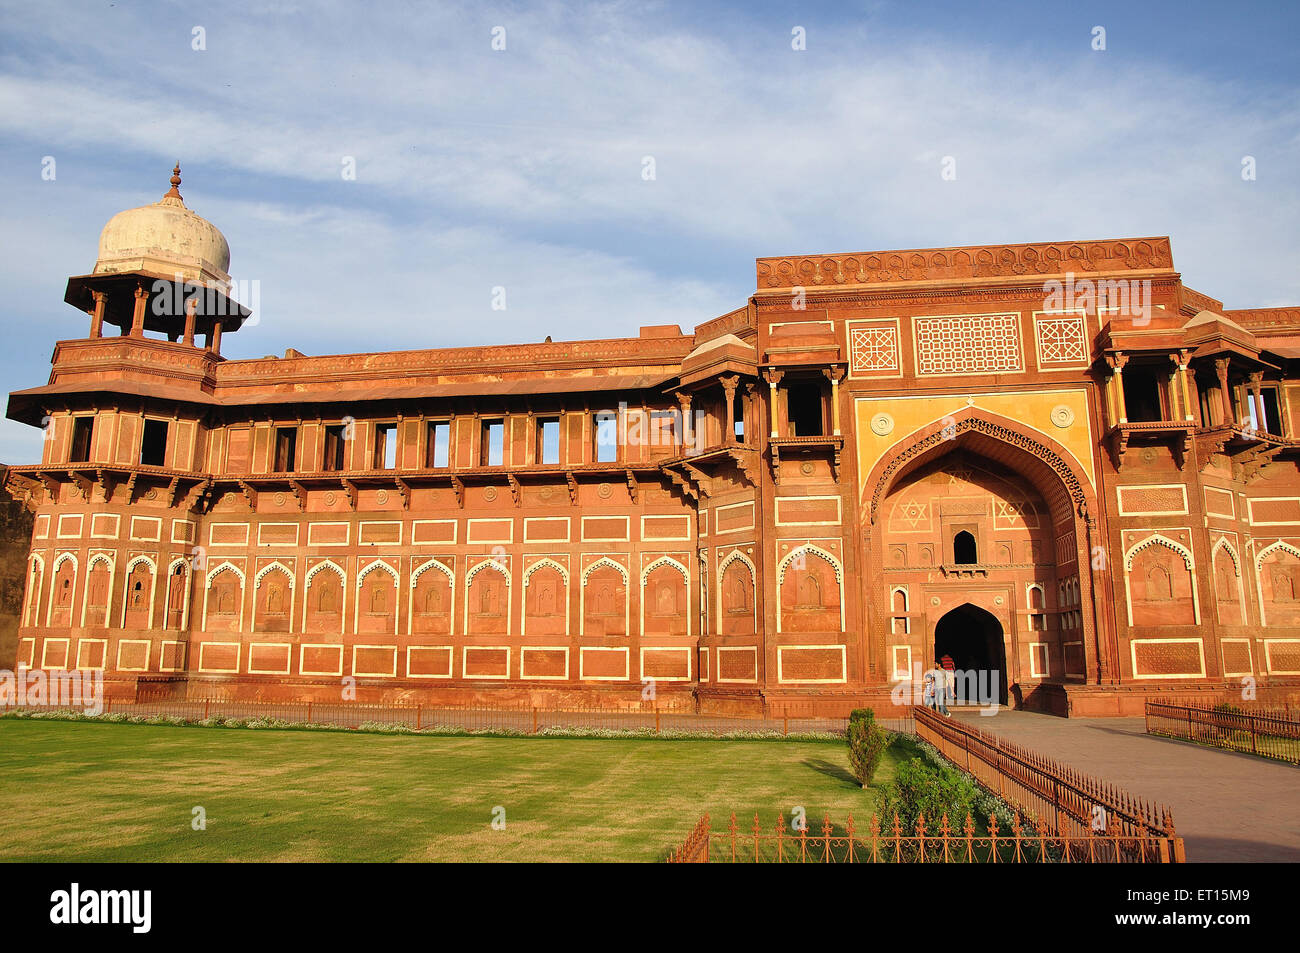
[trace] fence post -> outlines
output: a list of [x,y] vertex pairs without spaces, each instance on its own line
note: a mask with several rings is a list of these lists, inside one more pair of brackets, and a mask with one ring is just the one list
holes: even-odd
[[1256,718],[1252,715],[1248,715],[1250,729],[1251,743],[1251,750],[1252,754],[1257,754],[1256,733]]
[[783,736],[788,736],[788,711],[783,713]]
[[307,723],[310,724],[312,723],[312,708],[313,706],[312,701],[309,700],[307,704]]
[[204,720],[207,720],[209,718],[210,706],[210,699],[205,698],[204,703]]
[[660,711],[656,704],[654,709],[655,723],[655,730],[656,734],[660,734]]
[[538,731],[538,711],[535,705],[532,709],[532,733],[536,734]]
[[417,710],[416,731],[421,730],[422,724],[422,706],[417,705]]

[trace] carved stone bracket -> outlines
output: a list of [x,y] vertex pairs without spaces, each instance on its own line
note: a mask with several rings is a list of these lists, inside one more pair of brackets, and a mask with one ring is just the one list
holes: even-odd
[[522,505],[522,488],[520,482],[513,473],[507,472],[507,476],[513,501],[516,506]]
[[401,477],[395,477],[395,483],[402,500],[403,510],[410,510],[411,494],[410,486]]
[[451,483],[455,496],[458,507],[463,509],[465,504],[465,487],[463,482],[457,477],[453,475],[451,478]]
[[347,497],[350,509],[356,512],[358,494],[356,486],[349,479],[341,478],[340,483]]
[[629,499],[633,504],[637,504],[639,499],[638,486],[634,475],[631,469],[625,471],[629,495]]
[[571,504],[577,505],[578,501],[578,484],[575,477],[571,471],[566,471],[565,475],[568,486]]
[[305,512],[307,500],[307,492],[304,486],[299,482],[295,480],[290,480],[289,485],[297,503],[298,512]]
[[242,491],[249,509],[251,512],[256,510],[257,492],[250,484],[245,481],[241,480],[237,482]]

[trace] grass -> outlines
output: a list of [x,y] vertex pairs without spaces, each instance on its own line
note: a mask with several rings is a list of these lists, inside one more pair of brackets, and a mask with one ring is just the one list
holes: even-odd
[[[874,787],[864,792],[850,776],[843,742],[441,737],[158,726],[2,719],[0,728],[0,858],[9,861],[649,861],[661,859],[707,810],[720,830],[732,809],[746,828],[757,810],[766,827],[798,805],[817,821],[827,812],[837,825],[850,813],[865,823],[877,806],[878,786],[889,780],[906,749],[886,751]],[[206,809],[207,830],[191,829],[193,807]],[[490,823],[496,806],[505,808],[505,830],[494,830]]]

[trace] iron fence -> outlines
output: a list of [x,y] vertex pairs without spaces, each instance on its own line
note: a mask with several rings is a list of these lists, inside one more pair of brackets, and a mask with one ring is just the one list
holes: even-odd
[[1111,858],[1118,861],[1158,840],[1174,862],[1185,860],[1182,838],[1177,837],[1170,808],[1140,799],[1117,787],[1081,773],[1065,765],[921,707],[913,711],[917,737],[933,745],[947,759],[1037,825],[1040,821],[1051,836],[1064,842],[1075,854],[1099,835],[1126,855]]
[[733,812],[727,830],[711,831],[709,814],[703,815],[681,844],[667,858],[670,863],[748,862],[769,863],[1166,863],[1182,861],[1165,836],[1154,833],[1142,836],[1094,832],[1078,836],[1052,834],[1043,818],[1032,826],[1024,826],[1017,814],[1008,830],[1000,830],[996,816],[990,818],[987,828],[980,830],[969,815],[959,829],[952,826],[945,814],[931,831],[924,817],[918,818],[914,831],[905,833],[896,815],[891,828],[883,830],[875,814],[865,832],[857,830],[852,814],[841,828],[824,818],[819,831],[787,829],[783,815],[770,830],[763,828],[756,813],[751,829],[742,831]]
[[1260,756],[1293,764],[1300,764],[1300,714],[1289,707],[1278,709],[1257,708],[1245,709],[1229,704],[1211,705],[1207,703],[1175,703],[1147,700],[1145,707],[1146,730],[1149,734],[1180,739]]

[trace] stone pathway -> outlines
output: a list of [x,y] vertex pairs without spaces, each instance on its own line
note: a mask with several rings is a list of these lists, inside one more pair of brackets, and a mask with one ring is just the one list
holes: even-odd
[[960,720],[1124,788],[1135,796],[1165,804],[1172,810],[1177,833],[1185,839],[1187,861],[1247,861],[1300,862],[1300,768],[1243,754],[1147,735],[1142,718],[1093,718],[1069,719],[1023,711],[1003,710],[988,718],[973,712],[954,713]]

